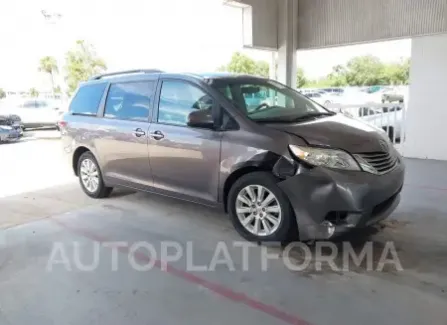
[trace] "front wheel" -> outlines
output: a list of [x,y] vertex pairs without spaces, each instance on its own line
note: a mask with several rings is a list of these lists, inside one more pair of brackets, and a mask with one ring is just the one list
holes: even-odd
[[78,175],[81,186],[84,192],[89,196],[93,198],[104,198],[109,196],[112,192],[113,188],[105,186],[103,179],[102,174],[100,170],[99,165],[92,153],[87,151],[81,155],[78,161],[77,168]]
[[265,172],[254,172],[245,175],[238,179],[233,185],[229,193],[228,200],[228,210],[233,224],[235,228],[241,236],[250,241],[286,241],[291,233],[296,224],[294,220],[295,217],[289,201],[287,197],[277,185],[277,180],[271,173]]

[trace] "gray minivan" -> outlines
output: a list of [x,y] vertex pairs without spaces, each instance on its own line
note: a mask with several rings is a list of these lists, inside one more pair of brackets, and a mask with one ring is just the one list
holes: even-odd
[[[154,70],[135,70],[96,76],[79,86],[60,125],[65,151],[85,193],[94,198],[106,198],[116,185],[174,197],[205,205],[223,208],[230,216],[236,230],[249,241],[282,241],[297,233],[302,240],[331,238],[351,229],[371,225],[389,216],[398,204],[404,179],[404,165],[401,157],[383,131],[357,120],[333,113],[294,90],[276,81],[247,75],[217,74],[172,74]],[[252,98],[261,98],[254,106]]]

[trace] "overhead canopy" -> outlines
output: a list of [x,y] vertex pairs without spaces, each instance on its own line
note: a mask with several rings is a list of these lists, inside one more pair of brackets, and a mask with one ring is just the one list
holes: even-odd
[[309,49],[403,38],[443,33],[447,33],[447,0],[225,0],[223,2],[237,4],[243,8],[244,45],[248,47],[275,50],[279,49],[278,31],[281,2],[290,1],[297,1],[297,6],[296,43],[297,49]]

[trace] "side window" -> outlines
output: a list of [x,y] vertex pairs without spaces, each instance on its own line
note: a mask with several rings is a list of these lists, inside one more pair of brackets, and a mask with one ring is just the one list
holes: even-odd
[[107,84],[105,83],[101,83],[99,84],[89,84],[81,86],[75,96],[71,102],[69,109],[70,113],[85,115],[96,115],[97,113],[100,102]]
[[226,97],[232,100],[233,99],[230,87],[227,84],[226,86],[218,88],[219,91]]
[[262,85],[241,85],[241,92],[244,98],[248,114],[249,113],[259,108],[259,106],[264,105],[272,107],[273,106],[285,108],[294,108],[295,106],[294,99],[281,92],[274,88],[272,88]]
[[158,122],[161,123],[186,126],[189,113],[195,110],[211,110],[213,105],[212,98],[198,88],[188,83],[180,81],[164,81],[161,89],[158,116]]
[[151,105],[154,86],[154,82],[147,81],[137,82],[115,83],[110,86],[110,87],[107,97],[104,116],[108,118],[113,118],[127,120],[144,121],[148,121]]

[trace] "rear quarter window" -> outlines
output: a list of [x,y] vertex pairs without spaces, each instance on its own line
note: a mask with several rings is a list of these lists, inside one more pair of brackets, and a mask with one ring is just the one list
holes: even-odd
[[107,85],[106,83],[98,83],[96,84],[89,84],[81,86],[72,100],[69,109],[70,112],[75,114],[90,115],[97,115],[99,105]]

